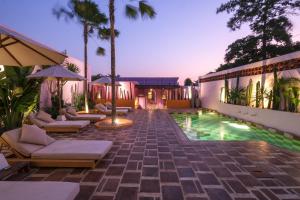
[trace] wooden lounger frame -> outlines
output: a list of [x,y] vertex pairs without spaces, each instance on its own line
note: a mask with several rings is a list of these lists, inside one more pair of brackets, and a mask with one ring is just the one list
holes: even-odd
[[77,127],[43,127],[44,130],[48,133],[77,133],[79,132],[81,128]]
[[[93,118],[84,118],[84,116],[80,116],[80,118],[76,118],[76,116],[72,117],[68,117],[66,116],[67,119],[73,121],[81,121],[82,120],[87,121],[91,121],[89,122],[94,123],[102,120],[104,119],[97,118],[91,119]],[[85,114],[81,114],[79,115],[83,115]]]
[[30,166],[37,167],[62,167],[81,168],[95,168],[97,163],[101,160],[72,160],[52,159],[37,159],[26,157],[21,154],[9,145],[4,139],[0,137],[0,142],[7,146],[13,153],[17,158],[7,158],[7,161],[11,164],[15,162],[26,161],[30,163]]

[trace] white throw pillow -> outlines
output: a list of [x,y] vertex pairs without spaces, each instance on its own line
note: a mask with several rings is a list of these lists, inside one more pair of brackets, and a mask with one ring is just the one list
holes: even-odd
[[68,107],[67,110],[68,113],[74,116],[77,116],[77,113],[75,109],[71,107]]
[[36,114],[36,118],[43,121],[50,123],[56,121],[50,117],[52,116],[47,113],[41,110]]
[[20,139],[19,141],[21,142],[33,144],[42,145],[47,145],[51,142],[48,137],[45,130],[44,130],[40,128],[35,125],[30,125],[24,124],[22,127]]
[[108,109],[112,109],[112,103],[110,102],[106,102],[106,106]]
[[0,171],[4,169],[8,169],[10,166],[7,161],[4,155],[0,153]]

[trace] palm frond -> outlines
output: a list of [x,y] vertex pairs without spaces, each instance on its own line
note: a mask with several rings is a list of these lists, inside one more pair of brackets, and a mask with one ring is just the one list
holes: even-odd
[[105,49],[101,47],[98,47],[96,53],[98,56],[104,56],[105,54]]
[[149,17],[151,19],[155,17],[156,16],[156,12],[155,12],[154,8],[145,1],[143,0],[144,1],[139,1],[139,10],[141,14],[142,17]]
[[[98,37],[102,40],[109,40],[110,38],[110,28],[103,27],[99,29],[98,30]],[[115,30],[115,37],[118,37],[120,34],[121,33],[117,30]]]
[[126,13],[125,13],[128,18],[133,19],[137,19],[138,17],[138,8],[134,6],[130,5],[126,5],[125,10]]

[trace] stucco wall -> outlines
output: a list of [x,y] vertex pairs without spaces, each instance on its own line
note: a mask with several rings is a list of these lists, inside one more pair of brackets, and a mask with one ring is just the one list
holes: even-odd
[[[70,81],[66,83],[63,88],[63,98],[66,103],[71,103],[72,99],[72,93],[77,92],[78,94],[82,94],[83,92],[83,81]],[[72,57],[68,57],[66,60],[67,62],[75,64],[79,68],[79,72],[78,74],[84,77],[84,62],[76,58]],[[91,68],[92,67],[88,66],[87,77],[88,75],[88,83],[92,82],[91,81]]]
[[300,113],[293,113],[273,110],[256,108],[249,107],[222,103],[217,103],[215,108],[218,112],[238,118],[243,120],[252,122],[276,129],[285,132],[294,134],[300,137]]
[[[225,86],[225,80],[220,80],[205,82],[200,83],[199,93],[201,101],[202,107],[216,110],[222,113],[253,122],[278,129],[279,130],[296,134],[300,136],[300,114],[278,111],[256,108],[250,108],[255,106],[256,83],[260,81],[261,85],[263,84],[265,89],[268,91],[272,90],[273,83],[274,79],[273,77],[273,73],[268,73],[264,74],[250,76],[240,77],[239,88],[246,88],[249,83],[249,81],[251,78],[253,83],[252,100],[251,107],[230,105],[221,103],[221,88]],[[199,77],[201,79],[207,78],[213,76],[226,74],[243,69],[248,69],[261,66],[263,65],[276,63],[286,61],[290,59],[300,58],[300,51],[286,55],[247,65],[232,69],[214,73]],[[298,68],[296,69],[282,71],[278,72],[278,78],[282,77],[289,78],[291,77],[300,78],[300,69]],[[236,78],[228,79],[229,85],[229,89],[235,88],[236,84]],[[264,105],[267,105],[268,101],[269,100],[265,99]]]
[[[212,81],[208,82],[200,83],[200,96],[201,102],[203,107],[215,109],[217,102],[218,104],[221,100],[221,88],[226,86],[225,85],[225,81],[224,80],[220,80],[216,81]],[[255,102],[256,84],[259,80],[261,84],[264,83],[264,88],[268,91],[272,90],[273,83],[274,81],[273,77],[273,73],[266,73],[268,74],[243,77],[240,78],[239,85],[240,88],[246,88],[249,83],[250,78],[253,82],[252,101],[251,106],[254,106]],[[300,70],[299,68],[297,69],[278,72],[278,77],[286,77],[284,78],[295,77],[300,78]],[[235,88],[236,84],[236,78],[232,78],[234,79],[228,79],[229,85],[229,89],[231,89]],[[267,105],[267,99],[265,99],[265,105]]]

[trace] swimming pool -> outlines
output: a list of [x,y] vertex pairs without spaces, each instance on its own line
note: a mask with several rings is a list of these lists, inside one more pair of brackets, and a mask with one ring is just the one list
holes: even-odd
[[210,141],[250,141],[248,140],[257,141],[264,141],[279,147],[287,149],[294,151],[300,151],[300,141],[298,140],[290,139],[278,133],[274,132],[261,128],[255,127],[228,117],[222,116],[216,113],[202,110],[195,114],[183,113],[172,113],[171,115],[173,118],[189,139],[193,140]]

